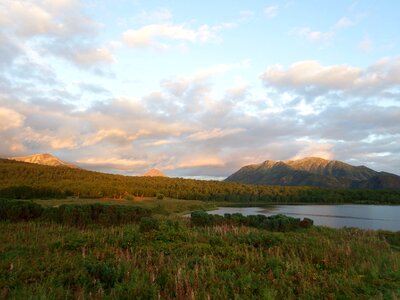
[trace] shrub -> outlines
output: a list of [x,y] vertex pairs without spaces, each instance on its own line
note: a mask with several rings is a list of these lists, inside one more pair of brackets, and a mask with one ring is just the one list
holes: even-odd
[[21,221],[26,221],[30,220],[35,219],[41,216],[43,212],[43,208],[39,205],[35,203],[26,201],[6,200],[0,200],[0,220]]
[[58,208],[45,209],[44,218],[51,221],[72,226],[84,227],[91,224],[96,224],[106,226],[134,223],[138,222],[142,217],[150,215],[149,210],[140,207],[124,206],[111,205],[93,204],[88,205],[63,205]]
[[112,288],[118,282],[122,280],[123,276],[123,270],[117,268],[117,267],[110,263],[98,261],[96,262],[87,262],[85,266],[87,271],[91,277],[100,283],[103,288],[107,289]]
[[191,221],[193,225],[198,226],[212,226],[224,224],[239,226],[243,225],[253,227],[275,231],[287,231],[294,230],[301,227],[307,228],[313,226],[313,220],[306,218],[302,221],[298,218],[294,218],[284,215],[280,214],[267,217],[268,216],[262,215],[256,215],[244,216],[240,213],[230,214],[225,214],[223,217],[218,215],[211,215],[206,212],[202,211],[196,211],[191,213]]
[[159,228],[159,221],[156,219],[149,217],[144,217],[140,220],[139,227],[140,231],[143,232],[148,232],[154,230],[158,230]]

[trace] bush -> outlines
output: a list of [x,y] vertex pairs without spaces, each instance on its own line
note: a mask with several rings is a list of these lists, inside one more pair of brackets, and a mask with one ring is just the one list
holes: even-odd
[[53,221],[59,223],[73,226],[84,227],[91,224],[97,224],[107,226],[134,223],[138,222],[142,217],[150,215],[149,210],[140,207],[111,205],[93,204],[88,205],[63,205],[58,208],[49,209],[44,215],[47,220]]
[[217,225],[226,224],[238,226],[247,226],[274,231],[287,231],[294,230],[301,227],[307,228],[313,226],[313,220],[306,218],[302,221],[298,218],[294,218],[284,215],[280,214],[267,217],[268,216],[262,215],[254,215],[244,216],[240,213],[230,214],[225,214],[223,217],[218,215],[211,215],[204,211],[196,211],[191,213],[191,221],[193,225],[198,226],[213,226]]
[[35,203],[26,201],[6,200],[0,200],[0,220],[21,221],[27,221],[38,218],[42,215],[44,209],[39,205]]
[[123,270],[118,269],[117,267],[112,264],[105,262],[97,261],[99,262],[90,262],[86,263],[86,269],[89,274],[89,276],[96,280],[92,282],[99,282],[102,287],[106,289],[113,288],[116,283],[121,281],[123,277]]
[[191,223],[196,226],[209,226],[214,225],[213,218],[213,216],[204,211],[195,211],[191,213]]
[[158,220],[150,217],[144,217],[140,220],[139,227],[141,232],[148,232],[154,230],[158,230],[159,228],[159,224]]

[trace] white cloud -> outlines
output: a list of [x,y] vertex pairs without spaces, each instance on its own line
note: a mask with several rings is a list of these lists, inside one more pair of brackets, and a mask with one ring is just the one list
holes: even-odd
[[[80,1],[76,0],[59,0],[27,1],[15,0],[13,1],[2,1],[0,4],[0,24],[1,28],[0,39],[5,45],[0,46],[0,52],[3,53],[8,49],[14,49],[16,53],[26,58],[26,61],[32,61],[32,57],[36,63],[41,62],[44,66],[46,61],[39,59],[47,55],[50,55],[66,59],[81,67],[89,67],[101,64],[109,64],[115,61],[112,53],[113,47],[109,47],[99,46],[96,38],[99,33],[100,25],[95,21],[84,13]],[[0,59],[0,65],[2,60],[6,60],[8,58],[3,56]]]
[[261,78],[266,86],[294,90],[301,93],[313,92],[326,93],[330,91],[351,92],[358,93],[361,95],[367,94],[372,97],[377,93],[382,93],[386,90],[400,86],[400,58],[386,58],[379,61],[367,68],[363,69],[348,65],[332,65],[324,66],[316,61],[300,61],[291,65],[289,68],[285,69],[281,66],[273,66],[266,69]]
[[291,86],[296,87],[313,86],[314,85],[326,88],[341,89],[345,89],[351,87],[361,74],[361,69],[345,65],[323,66],[318,61],[301,61],[291,65],[288,69],[284,69],[280,66],[275,66],[267,68],[267,69],[262,76],[262,79],[270,84],[279,86],[279,85],[291,87]]
[[251,10],[241,10],[239,13],[240,17],[241,22],[242,21],[246,21],[252,18],[255,14],[255,12]]
[[200,156],[193,158],[185,159],[180,163],[179,163],[177,167],[180,168],[190,168],[207,167],[214,166],[212,167],[217,167],[224,166],[225,162],[220,158],[215,156]]
[[8,129],[20,127],[23,125],[25,117],[21,114],[11,109],[0,107],[0,131],[8,130]]
[[196,141],[213,139],[217,139],[236,134],[244,131],[244,129],[240,128],[229,128],[227,129],[216,128],[209,130],[205,130],[199,131],[188,136],[188,139],[191,140]]
[[214,40],[218,40],[218,34],[221,30],[235,27],[237,25],[233,23],[223,23],[218,25],[212,26],[206,24],[194,29],[185,24],[152,24],[144,26],[138,29],[131,29],[124,32],[122,38],[127,46],[133,48],[145,48],[166,49],[170,47],[172,41],[178,42],[201,43],[205,43]]
[[330,160],[334,158],[334,155],[332,149],[335,145],[328,143],[319,143],[315,141],[307,140],[306,140],[299,142],[304,145],[303,146],[303,147],[296,155],[291,158],[291,160],[302,159],[300,158],[311,157],[318,157]]
[[84,165],[91,166],[93,166],[101,168],[108,168],[121,171],[131,171],[137,169],[138,167],[142,167],[148,165],[149,163],[148,161],[144,160],[127,159],[123,158],[115,157],[111,157],[113,158],[95,158],[83,159],[77,160],[77,163]]
[[358,44],[358,48],[365,52],[368,52],[372,50],[373,48],[373,42],[371,38],[367,36]]
[[65,57],[76,63],[77,65],[82,66],[91,66],[103,63],[104,64],[115,63],[116,60],[110,50],[106,48],[77,48],[71,47],[69,48],[64,48],[61,53]]
[[277,16],[279,7],[275,5],[273,5],[266,7],[264,10],[264,14],[267,18],[271,19]]
[[158,141],[148,142],[150,143],[145,143],[144,146],[154,147],[155,145],[155,147],[159,146],[168,145],[174,143],[173,141],[169,140],[156,140]]
[[313,43],[320,43],[325,44],[330,43],[332,39],[334,36],[334,32],[332,31],[325,31],[327,32],[312,30],[311,28],[307,27],[302,27],[298,28],[294,28],[290,30],[289,34],[299,37]]
[[160,24],[167,23],[172,20],[173,15],[171,11],[169,9],[165,8],[158,8],[158,9],[151,11],[143,10],[135,16],[132,18],[133,22],[141,24],[150,24],[148,23]]
[[130,135],[126,132],[124,130],[118,129],[101,129],[92,136],[88,137],[83,144],[83,146],[87,146],[96,144],[100,142],[105,141],[120,144],[128,143],[132,141],[137,138],[137,135]]
[[41,35],[66,36],[88,34],[93,34],[97,29],[97,24],[91,19],[83,15],[80,11],[80,5],[79,1],[25,1],[16,0],[12,1],[2,1],[2,9],[0,13],[0,24],[5,27],[12,30],[15,34],[26,37]]
[[353,22],[347,18],[345,17],[343,17],[337,21],[335,25],[335,28],[338,29],[343,29],[354,25],[354,22]]

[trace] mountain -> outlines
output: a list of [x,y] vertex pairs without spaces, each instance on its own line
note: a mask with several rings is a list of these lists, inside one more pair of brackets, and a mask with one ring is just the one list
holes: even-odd
[[72,168],[80,168],[72,164],[65,162],[58,158],[49,154],[34,154],[34,155],[19,157],[13,157],[8,159],[29,163],[31,163],[50,166],[60,166]]
[[157,177],[166,177],[166,175],[164,173],[157,169],[151,169],[149,170],[144,174],[141,176]]
[[260,164],[256,164],[245,166],[224,180],[228,182],[235,182],[253,184],[290,186],[312,186],[334,188],[354,188],[377,189],[400,189],[400,176],[388,173],[375,171],[364,166],[355,166],[336,160],[327,160],[315,157],[309,157],[298,160],[276,161],[268,160]]

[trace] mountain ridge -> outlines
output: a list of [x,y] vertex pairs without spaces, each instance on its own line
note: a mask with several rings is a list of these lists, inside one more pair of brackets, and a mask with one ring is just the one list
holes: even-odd
[[238,171],[227,177],[224,181],[229,182],[235,182],[251,184],[294,186],[310,186],[334,188],[362,188],[383,189],[387,188],[394,189],[400,188],[400,177],[394,174],[383,172],[378,172],[365,166],[354,166],[338,160],[328,160],[317,157],[307,157],[302,159],[296,160],[277,161],[267,160],[261,163],[249,165],[242,167]]
[[25,156],[15,157],[11,157],[7,159],[23,162],[36,164],[49,166],[60,167],[67,167],[77,169],[79,169],[79,167],[70,163],[68,163],[52,155],[47,153],[42,153],[44,154],[36,154]]
[[155,177],[167,177],[164,173],[157,169],[152,168],[142,175],[142,176]]

